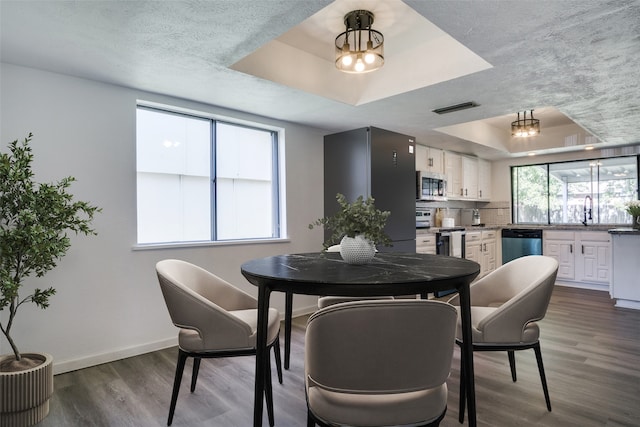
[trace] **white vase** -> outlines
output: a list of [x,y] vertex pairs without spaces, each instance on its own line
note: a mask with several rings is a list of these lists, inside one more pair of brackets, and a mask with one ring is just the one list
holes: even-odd
[[370,262],[375,256],[375,245],[369,240],[362,235],[357,235],[353,237],[344,236],[340,245],[340,255],[348,264],[365,264]]

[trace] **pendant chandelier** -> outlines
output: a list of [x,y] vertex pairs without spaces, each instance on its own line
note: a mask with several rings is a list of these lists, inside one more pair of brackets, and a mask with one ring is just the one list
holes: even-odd
[[371,29],[374,19],[373,13],[365,10],[355,10],[346,14],[344,18],[344,23],[347,30],[336,37],[335,42],[336,57],[335,64],[338,70],[349,73],[364,73],[373,71],[381,68],[384,63],[384,36],[378,31]]
[[520,118],[520,112],[517,113],[517,120],[511,123],[511,130],[512,136],[519,137],[528,137],[535,136],[540,134],[540,120],[533,117],[533,110],[530,110],[528,118],[526,109],[523,113],[523,119]]

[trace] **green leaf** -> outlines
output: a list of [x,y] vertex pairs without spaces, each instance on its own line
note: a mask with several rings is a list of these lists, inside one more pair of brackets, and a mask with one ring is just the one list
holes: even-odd
[[17,359],[19,354],[10,335],[10,330],[18,308],[25,302],[32,302],[42,309],[49,307],[49,298],[56,293],[54,288],[38,289],[25,298],[20,299],[19,292],[25,278],[32,276],[41,277],[54,268],[70,247],[68,232],[81,233],[87,235],[96,234],[91,225],[94,215],[102,210],[83,201],[74,201],[73,195],[68,191],[75,178],[70,176],[53,183],[39,183],[35,181],[32,169],[33,155],[29,144],[32,137],[31,133],[22,142],[14,141],[8,144],[9,153],[0,153],[0,311],[9,309],[7,324],[0,323],[0,327],[11,344]]

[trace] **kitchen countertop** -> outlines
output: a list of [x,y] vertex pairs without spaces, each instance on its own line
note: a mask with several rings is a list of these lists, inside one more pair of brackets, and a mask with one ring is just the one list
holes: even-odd
[[640,229],[636,229],[629,227],[621,227],[617,228],[610,229],[607,231],[611,234],[626,235],[640,235]]
[[[529,224],[505,224],[503,225],[467,226],[456,226],[465,228],[467,232],[489,230],[499,230],[507,228],[514,229],[530,229],[580,231],[597,231],[608,232],[611,234],[623,234],[627,235],[640,234],[640,230],[629,227],[621,227],[620,224],[601,224],[585,226],[581,224],[557,224],[551,225]],[[430,228],[416,228],[416,235],[424,234],[437,233],[442,229],[438,227],[432,227]]]

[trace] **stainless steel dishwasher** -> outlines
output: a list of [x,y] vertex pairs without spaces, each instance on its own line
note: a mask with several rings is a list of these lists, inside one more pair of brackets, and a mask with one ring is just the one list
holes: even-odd
[[542,255],[542,229],[524,229],[518,228],[512,229],[506,228],[502,230],[502,265],[514,259],[529,255]]

